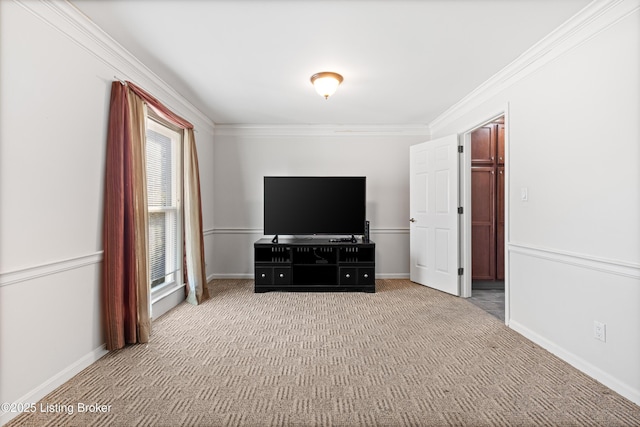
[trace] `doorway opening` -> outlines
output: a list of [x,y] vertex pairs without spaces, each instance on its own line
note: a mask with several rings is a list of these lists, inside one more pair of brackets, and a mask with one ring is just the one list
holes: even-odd
[[505,321],[505,172],[506,165],[505,146],[505,117],[502,115],[469,132],[468,146],[470,157],[469,173],[470,181],[469,191],[471,200],[470,231],[471,289],[470,301],[501,320]]

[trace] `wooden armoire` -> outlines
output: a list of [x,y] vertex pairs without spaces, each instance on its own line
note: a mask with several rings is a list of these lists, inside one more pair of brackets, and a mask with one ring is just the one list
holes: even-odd
[[472,280],[504,280],[504,127],[504,119],[502,118],[473,131],[471,135],[472,191]]

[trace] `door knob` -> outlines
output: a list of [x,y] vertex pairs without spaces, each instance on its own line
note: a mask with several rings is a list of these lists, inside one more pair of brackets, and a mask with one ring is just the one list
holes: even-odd
[[415,222],[417,221],[413,218],[409,218],[411,219],[409,221],[413,223],[414,222]]

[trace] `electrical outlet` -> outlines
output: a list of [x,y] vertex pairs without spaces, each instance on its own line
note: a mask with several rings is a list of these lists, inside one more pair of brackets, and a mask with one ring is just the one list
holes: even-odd
[[602,323],[603,322],[594,321],[594,338],[595,338],[601,341],[606,342],[606,324]]

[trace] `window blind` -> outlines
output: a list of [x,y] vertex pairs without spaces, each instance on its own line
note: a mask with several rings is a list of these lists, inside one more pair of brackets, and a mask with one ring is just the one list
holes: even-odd
[[147,172],[147,183],[149,218],[149,263],[151,288],[173,280],[173,274],[179,269],[177,264],[178,218],[177,192],[175,175],[176,169],[176,162],[172,139],[167,136],[147,128],[146,160]]

